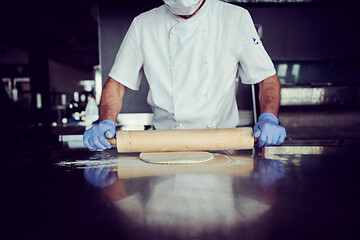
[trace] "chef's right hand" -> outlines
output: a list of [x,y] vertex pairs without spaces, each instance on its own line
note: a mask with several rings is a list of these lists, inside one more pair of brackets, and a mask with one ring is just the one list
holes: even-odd
[[83,136],[83,142],[86,147],[92,150],[98,149],[99,150],[110,149],[112,145],[108,142],[107,138],[113,138],[115,135],[115,125],[113,121],[109,120],[104,120],[85,131],[85,132]]

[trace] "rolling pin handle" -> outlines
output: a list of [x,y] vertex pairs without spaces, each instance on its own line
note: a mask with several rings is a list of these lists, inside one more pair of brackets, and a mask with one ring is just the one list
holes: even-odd
[[115,146],[117,145],[117,141],[116,137],[114,137],[112,133],[110,131],[106,131],[105,133],[105,137],[109,140],[108,141],[111,145],[115,145]]
[[108,142],[112,145],[116,146],[117,145],[117,141],[116,137],[114,138],[108,138]]

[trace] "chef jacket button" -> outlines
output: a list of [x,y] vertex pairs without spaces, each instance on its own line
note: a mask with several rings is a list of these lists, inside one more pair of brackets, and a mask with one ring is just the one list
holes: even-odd
[[203,28],[202,31],[205,32],[206,32],[206,29]]
[[183,125],[181,123],[177,123],[177,127],[181,127]]
[[212,127],[210,123],[209,125],[208,123],[207,128],[211,128]]
[[173,67],[176,67],[178,65],[175,63],[173,63]]
[[176,32],[174,31],[172,31],[172,33],[174,36]]
[[208,64],[208,62],[209,61],[205,60],[205,64]]
[[178,98],[178,95],[176,94],[174,94],[174,98]]
[[208,97],[209,95],[209,93],[205,93],[205,96]]

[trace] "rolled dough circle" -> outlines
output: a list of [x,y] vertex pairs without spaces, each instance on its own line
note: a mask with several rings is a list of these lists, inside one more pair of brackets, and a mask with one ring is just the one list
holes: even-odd
[[140,153],[140,159],[146,162],[156,164],[165,164],[169,165],[186,164],[194,164],[201,163],[212,160],[214,158],[213,154],[212,154],[208,152],[160,152],[158,153]]

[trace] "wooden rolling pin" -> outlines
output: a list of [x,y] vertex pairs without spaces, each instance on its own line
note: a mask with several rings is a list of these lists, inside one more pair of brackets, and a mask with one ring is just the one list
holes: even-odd
[[118,131],[115,138],[108,139],[111,145],[117,145],[117,152],[159,152],[180,151],[223,150],[233,150],[252,149],[254,145],[253,130],[249,127],[244,128],[211,129],[178,130],[157,130],[135,131]]

